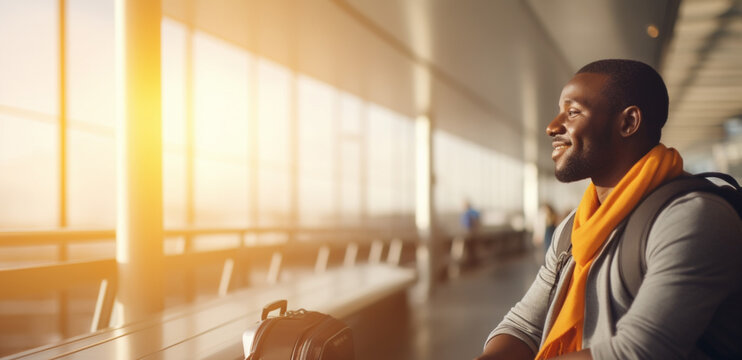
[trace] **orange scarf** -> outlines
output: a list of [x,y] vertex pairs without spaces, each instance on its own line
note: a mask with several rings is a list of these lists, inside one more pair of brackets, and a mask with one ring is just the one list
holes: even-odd
[[683,161],[677,150],[658,144],[637,162],[616,185],[603,204],[599,202],[594,184],[590,183],[576,211],[571,240],[575,266],[564,303],[536,359],[546,359],[582,349],[583,322],[585,306],[585,289],[588,271],[599,250],[613,229],[625,218],[644,196],[664,182],[681,174],[683,170]]

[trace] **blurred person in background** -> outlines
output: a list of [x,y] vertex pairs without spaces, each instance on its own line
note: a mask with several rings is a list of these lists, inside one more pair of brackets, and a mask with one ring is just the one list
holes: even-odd
[[[469,265],[475,265],[478,261],[479,247],[476,238],[481,227],[481,215],[479,211],[474,208],[468,199],[463,202],[463,211],[460,217],[460,224],[465,230],[465,237],[462,245],[461,253],[465,260]],[[464,256],[464,250],[466,253]]]
[[465,200],[463,206],[463,212],[460,217],[460,222],[462,226],[466,231],[468,237],[473,237],[479,229],[481,224],[480,219],[480,212],[473,208],[469,200]]
[[551,205],[547,203],[543,203],[539,209],[539,210],[534,228],[533,245],[538,248],[542,246],[544,251],[548,250],[551,243],[554,232],[559,221],[557,213]]

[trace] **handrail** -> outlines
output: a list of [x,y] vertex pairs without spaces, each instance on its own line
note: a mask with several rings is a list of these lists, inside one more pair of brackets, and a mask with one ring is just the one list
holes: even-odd
[[[31,265],[0,269],[0,298],[5,298],[38,292],[67,288],[73,285],[104,279],[112,279],[116,277],[118,265],[115,258],[107,258],[97,260],[65,262],[37,265]],[[234,247],[223,249],[196,251],[191,251],[186,253],[165,255],[164,260],[165,269],[180,269],[197,267],[206,263],[221,261],[227,258],[238,256],[244,251],[246,247]],[[257,247],[270,249],[276,245],[258,245]],[[319,248],[322,244],[314,244]]]
[[[476,233],[475,237],[480,237],[490,235],[497,235],[522,232],[524,230],[520,230],[508,225],[501,225],[497,226],[490,226],[479,229]],[[447,232],[446,235],[448,238],[452,238],[464,236],[470,236],[470,232],[463,230],[457,230],[455,231]]]
[[91,325],[91,332],[109,327],[118,278],[118,265],[115,259],[72,262],[66,262],[47,265],[42,265],[5,269],[0,269],[0,298],[6,299],[51,291],[56,291],[68,289],[76,285],[99,282],[99,292]]
[[98,281],[116,276],[117,266],[115,259],[75,262],[69,262],[4,269],[0,270],[0,297],[5,298],[66,288],[79,284]]
[[[163,265],[165,271],[183,271],[187,274],[206,264],[223,263],[222,274],[220,278],[218,295],[222,296],[230,292],[233,274],[239,273],[234,269],[251,262],[254,256],[271,257],[266,278],[267,283],[274,283],[280,278],[282,255],[288,249],[309,255],[316,250],[315,274],[326,270],[330,251],[336,251],[338,245],[345,245],[343,266],[355,266],[359,246],[370,246],[367,262],[372,263],[386,262],[399,265],[404,244],[417,243],[417,232],[412,227],[380,228],[361,227],[331,228],[265,227],[233,228],[191,228],[165,229],[164,238],[181,237],[188,244],[203,235],[236,235],[242,238],[239,244],[223,248],[197,251],[187,244],[182,253],[165,255]],[[118,263],[112,258],[88,261],[65,262],[0,269],[0,298],[9,298],[52,291],[63,291],[79,284],[99,282],[99,293],[90,329],[95,330],[107,327],[110,321],[118,276]],[[98,241],[114,241],[117,231],[109,229],[45,229],[26,231],[0,231],[0,246],[16,246],[53,245],[64,247],[71,244]],[[287,234],[287,242],[269,243],[248,243],[244,241],[249,234],[271,234]],[[386,256],[386,260],[382,259],[382,247],[389,246]],[[193,287],[186,286],[186,294],[190,291]],[[303,235],[309,240],[303,242]]]
[[[399,264],[403,243],[417,242],[416,232],[408,228],[385,229],[357,228],[303,228],[253,227],[249,228],[182,228],[164,230],[164,237],[183,237],[186,244],[203,235],[231,234],[240,236],[244,240],[247,234],[285,233],[293,241],[274,243],[247,243],[241,240],[239,245],[219,249],[194,251],[191,246],[186,246],[182,254],[165,254],[163,266],[166,271],[186,271],[187,274],[206,264],[224,262],[219,284],[218,296],[226,295],[230,290],[235,267],[250,262],[251,257],[271,254],[266,283],[274,283],[278,280],[284,251],[297,245],[301,245],[296,250],[301,252],[314,251],[303,246],[312,246],[318,251],[315,272],[322,272],[326,268],[330,249],[342,244],[346,245],[343,266],[354,266],[358,245],[369,243],[371,247],[368,259],[369,263],[380,263],[383,243],[390,243],[390,249],[387,255],[387,262]],[[106,328],[110,322],[117,287],[119,266],[114,257],[89,261],[63,262],[0,269],[0,298],[6,299],[38,293],[63,291],[77,285],[99,282],[99,290],[90,331]],[[117,231],[109,229],[46,229],[27,231],[0,231],[0,246],[15,246],[54,245],[62,248],[71,244],[98,241],[114,241]],[[301,235],[307,235],[308,239],[317,241],[302,241]],[[186,293],[193,290],[193,286],[186,285]]]
[[82,242],[99,241],[102,239],[111,239],[115,238],[115,230],[105,229],[87,229],[83,230],[71,229],[46,229],[44,230],[38,230],[22,231],[18,230],[10,231],[0,231],[0,246],[15,246],[38,245],[57,245],[68,242]]
[[[114,239],[117,231],[110,229],[44,229],[23,231],[22,230],[0,231],[0,247],[5,246],[63,245],[67,243],[80,243]],[[340,236],[346,236],[350,235],[364,237],[388,236],[395,230],[372,228],[296,228],[272,227],[224,228],[215,227],[211,228],[193,228],[165,229],[164,237],[215,235],[237,235],[244,236],[248,234],[268,234],[275,233],[311,235],[330,234]]]

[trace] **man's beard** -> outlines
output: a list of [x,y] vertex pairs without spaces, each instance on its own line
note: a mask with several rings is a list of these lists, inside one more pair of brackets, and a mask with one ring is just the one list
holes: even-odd
[[590,173],[596,168],[586,153],[576,156],[568,157],[565,164],[561,169],[555,168],[555,176],[558,181],[565,183],[577,181],[590,177]]

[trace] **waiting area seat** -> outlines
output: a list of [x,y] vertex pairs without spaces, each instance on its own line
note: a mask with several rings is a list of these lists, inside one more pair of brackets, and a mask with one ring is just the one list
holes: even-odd
[[209,302],[194,304],[168,310],[147,320],[120,327],[103,330],[66,340],[60,343],[45,346],[12,355],[6,359],[99,359],[127,359],[136,358],[159,359],[239,359],[243,358],[241,335],[245,329],[259,320],[263,306],[278,299],[288,299],[289,309],[304,308],[324,312],[339,318],[345,318],[389,297],[405,292],[416,281],[416,271],[412,269],[382,264],[365,264],[349,267],[338,267],[291,282],[244,289]]

